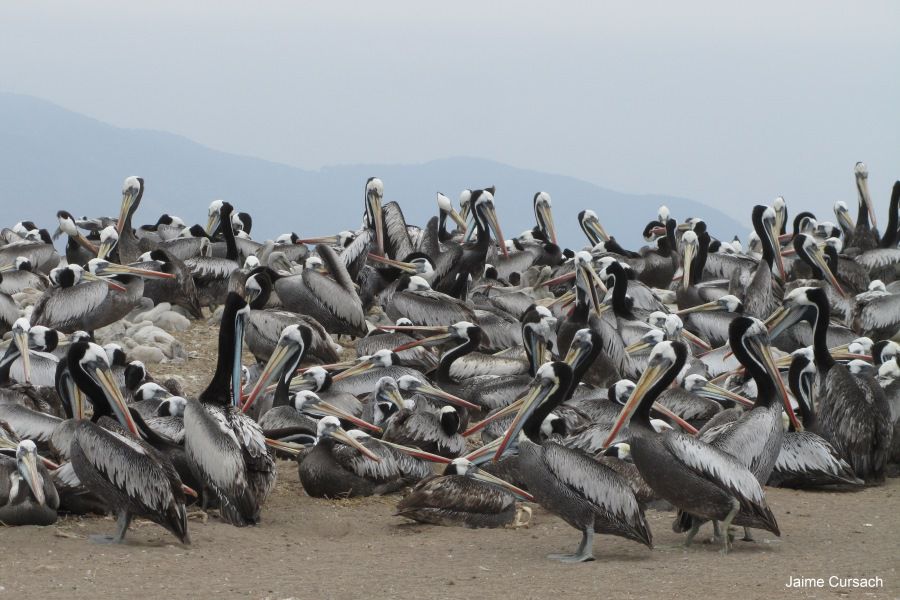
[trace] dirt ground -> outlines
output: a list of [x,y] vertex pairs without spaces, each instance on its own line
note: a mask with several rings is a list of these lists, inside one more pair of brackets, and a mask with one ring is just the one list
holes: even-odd
[[[280,462],[278,486],[265,507],[260,527],[239,529],[193,511],[189,526],[193,544],[184,547],[160,527],[148,522],[135,521],[123,546],[98,545],[86,539],[91,534],[115,532],[112,518],[66,518],[49,527],[0,528],[0,598],[227,598],[545,598],[561,594],[584,598],[624,599],[629,598],[900,598],[900,479],[890,479],[885,486],[852,493],[800,492],[770,489],[767,495],[783,533],[781,538],[757,531],[755,543],[736,542],[732,554],[720,556],[719,546],[698,542],[710,536],[705,529],[692,548],[682,548],[683,536],[671,532],[672,513],[647,511],[656,546],[652,550],[614,536],[596,536],[594,562],[567,566],[545,558],[548,553],[575,550],[580,534],[537,506],[529,528],[480,530],[419,525],[391,515],[399,496],[337,501],[307,498],[299,484],[295,462]],[[200,391],[214,368],[216,327],[197,323],[179,338],[196,357],[181,365],[161,365],[151,369],[156,376],[181,375],[188,393]],[[884,587],[872,590],[829,587],[829,576],[882,578]],[[824,588],[785,589],[789,576],[826,579]]]

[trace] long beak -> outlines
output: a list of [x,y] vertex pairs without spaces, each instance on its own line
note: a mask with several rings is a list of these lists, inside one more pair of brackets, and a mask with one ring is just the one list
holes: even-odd
[[846,298],[847,294],[839,283],[835,275],[831,270],[826,261],[822,252],[818,247],[818,246],[809,254],[810,258],[824,275],[826,279],[831,285],[841,296]]
[[392,259],[372,253],[368,253],[368,259],[377,262],[397,268],[409,273],[414,274],[418,272],[414,264]]
[[332,236],[327,236],[299,239],[294,243],[299,244],[303,244],[314,245],[318,244],[333,245],[338,242],[338,236],[334,235]]
[[630,419],[648,391],[664,374],[666,370],[665,366],[661,364],[651,365],[645,370],[625,405],[622,409],[607,438],[603,444],[603,448],[609,447],[615,440],[619,432]]
[[534,502],[534,498],[531,494],[504,480],[479,469],[472,473],[471,477],[480,481],[503,488],[522,499],[530,502]]
[[497,438],[477,448],[463,457],[474,464],[479,465],[489,460],[490,456],[495,452],[497,447],[501,444],[502,438]]
[[46,500],[43,488],[43,479],[38,470],[36,453],[27,452],[21,457],[22,466],[21,473],[23,477],[32,491],[39,505],[44,505]]
[[724,310],[724,307],[716,300],[677,311],[675,314],[680,316],[683,315],[698,312],[711,312]]
[[522,429],[528,417],[536,410],[543,400],[547,398],[558,386],[558,384],[547,386],[535,384],[523,398],[521,408],[513,420],[504,436],[493,459],[495,462],[499,460],[509,445],[512,439],[516,437]]
[[362,429],[366,429],[378,433],[383,432],[382,428],[368,422],[342,410],[328,402],[324,401],[320,401],[313,406],[304,410],[313,414],[317,414],[334,416],[341,420],[349,422]]
[[370,208],[374,217],[375,223],[374,223],[376,238],[377,254],[384,255],[384,231],[383,214],[381,201],[380,197],[372,200],[367,199],[370,203]]
[[736,402],[747,407],[751,407],[755,404],[745,397],[730,391],[708,381],[700,387],[694,390],[699,396],[706,397],[715,400],[723,400]]
[[429,396],[443,400],[453,405],[471,410],[481,410],[481,407],[477,405],[438,388],[427,385],[422,385],[416,388],[416,392]]
[[4,264],[0,264],[0,273],[4,273],[9,272],[16,270],[16,267],[14,263],[8,263]]
[[548,287],[564,283],[573,279],[577,276],[574,270],[573,271],[552,279],[547,280],[537,285],[536,287]]
[[696,435],[699,431],[693,426],[659,402],[654,402],[652,406],[653,410],[671,420],[682,429],[691,435]]
[[774,221],[770,233],[773,244],[779,276],[782,281],[785,281],[785,270],[781,248],[781,245],[778,243],[779,233],[775,228]]
[[497,239],[501,251],[504,257],[508,257],[508,252],[506,248],[505,239],[503,235],[495,209],[489,205],[485,205],[485,215],[489,226],[493,231]]
[[625,352],[629,354],[633,354],[652,347],[655,345],[654,343],[641,340],[633,343],[625,348]]
[[[446,329],[448,328],[433,328],[439,330],[443,329],[443,333],[436,335],[409,342],[396,347],[391,351],[398,353],[415,347],[424,346],[431,346],[438,345],[453,337],[453,334]],[[416,328],[417,331],[423,331],[423,328]]]
[[291,356],[291,348],[279,341],[250,393],[245,399],[241,409],[244,413],[252,406],[258,396],[265,390],[268,385],[277,375],[281,373],[288,360]]
[[211,236],[219,225],[221,221],[221,218],[218,212],[209,215],[206,230],[207,235]]
[[120,213],[118,218],[116,230],[119,235],[122,234],[127,216],[130,211],[135,198],[134,194],[130,190],[123,193],[120,209]]
[[85,271],[82,276],[84,280],[89,281],[100,281],[104,283],[111,289],[116,291],[123,292],[127,291],[126,287],[114,281],[97,276],[92,273]]
[[859,192],[862,197],[863,201],[866,205],[872,228],[877,228],[876,216],[875,213],[868,187],[868,178],[857,178]]
[[682,281],[682,284],[685,289],[690,286],[692,262],[696,253],[696,248],[694,244],[686,244],[683,249]]
[[306,448],[301,445],[269,438],[265,438],[265,442],[268,447],[274,450],[296,457]]
[[420,449],[398,444],[380,439],[377,441],[386,446],[390,447],[413,457],[435,463],[444,464],[452,462],[451,459],[438,455],[430,453]]
[[555,244],[557,244],[557,239],[552,210],[548,205],[542,203],[537,207],[540,213],[545,227],[550,235],[550,241]]
[[[594,309],[598,316],[601,312],[602,300],[597,291],[597,284],[601,280],[594,270],[590,262],[586,261],[576,265],[576,275],[581,274],[590,297]],[[605,286],[603,288],[605,292]]]
[[142,269],[126,265],[122,265],[113,263],[109,263],[103,270],[105,274],[107,272],[115,274],[135,275],[143,278],[154,279],[174,279],[175,275],[174,274]]
[[376,462],[380,462],[381,458],[352,437],[344,430],[342,428],[338,428],[330,434],[335,438],[348,445],[351,446],[367,457]]
[[789,396],[777,366],[771,352],[770,346],[757,338],[752,338],[750,341],[757,349],[759,355],[762,359],[763,365],[769,378],[771,378],[776,384],[777,389],[789,418],[796,431],[803,431],[803,426],[795,414],[791,405]]
[[239,315],[235,320],[235,335],[232,362],[232,379],[231,383],[232,389],[232,402],[235,407],[241,407],[242,385],[241,379],[242,377],[242,367],[241,358],[243,346],[244,328],[244,319]]
[[97,253],[97,257],[101,259],[106,259],[109,254],[115,245],[115,243],[113,243],[108,240],[102,242]]
[[610,238],[600,222],[596,219],[591,218],[585,221],[585,226],[591,230],[594,235],[594,239],[590,240],[595,243],[598,240],[604,242],[608,242]]
[[703,351],[708,351],[712,349],[711,345],[704,340],[700,338],[686,329],[682,329],[681,333],[683,337],[695,346],[699,348]]
[[131,416],[129,408],[109,368],[105,365],[98,365],[95,369],[96,380],[105,394],[111,406],[124,426],[136,437],[141,437],[136,424]]
[[454,221],[457,225],[460,230],[465,231],[467,224],[464,216],[457,212],[455,208],[451,207],[449,215]]
[[30,350],[28,344],[28,335],[27,331],[21,330],[16,330],[13,336],[13,340],[20,352],[22,358],[25,383],[31,383],[31,371]]
[[802,310],[795,308],[786,308],[783,306],[777,310],[767,319],[765,323],[769,331],[770,340],[779,336],[783,331],[797,323],[802,319]]
[[370,360],[366,360],[334,376],[332,380],[333,382],[337,382],[354,375],[360,374],[375,367],[374,365]]
[[522,407],[525,398],[520,398],[482,420],[472,425],[461,434],[465,437],[467,437],[481,430],[492,422],[515,413]]

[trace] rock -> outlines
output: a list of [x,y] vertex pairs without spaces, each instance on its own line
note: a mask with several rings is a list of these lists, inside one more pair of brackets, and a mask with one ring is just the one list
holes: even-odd
[[165,360],[166,356],[160,348],[146,345],[137,345],[128,351],[129,357],[133,360],[139,360],[147,364],[154,364],[163,362]]
[[224,305],[220,305],[212,314],[207,320],[207,324],[217,324],[221,322],[222,315],[224,311]]

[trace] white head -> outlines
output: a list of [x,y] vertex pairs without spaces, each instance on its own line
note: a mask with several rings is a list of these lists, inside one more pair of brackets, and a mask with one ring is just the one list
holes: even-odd
[[423,278],[417,275],[414,275],[409,278],[409,284],[407,288],[408,291],[418,292],[419,291],[426,291],[431,290],[431,287],[427,281]]

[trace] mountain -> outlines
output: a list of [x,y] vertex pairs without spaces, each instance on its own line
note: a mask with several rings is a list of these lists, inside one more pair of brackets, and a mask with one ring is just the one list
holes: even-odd
[[546,190],[552,195],[556,227],[562,244],[580,248],[586,241],[575,219],[581,209],[593,208],[608,231],[628,247],[642,244],[640,232],[664,203],[678,219],[702,215],[713,232],[726,239],[747,233],[745,227],[717,210],[688,199],[655,195],[632,195],[609,190],[575,178],[516,168],[494,161],[467,157],[440,159],[413,165],[350,165],[329,167],[314,171],[213,150],[177,135],[156,131],[119,128],[67,110],[46,101],[23,95],[0,94],[0,222],[4,227],[28,218],[51,230],[56,229],[55,211],[65,208],[77,216],[117,215],[122,181],[130,174],[145,177],[146,189],[135,223],[153,223],[162,212],[179,215],[188,223],[205,223],[209,201],[222,197],[254,217],[253,237],[263,239],[292,230],[305,237],[358,228],[362,220],[364,183],[370,175],[383,179],[386,201],[399,200],[408,222],[422,224],[436,212],[435,191],[442,191],[455,201],[461,189],[497,186],[495,202],[505,236],[511,237],[534,226],[531,202],[535,191]]

